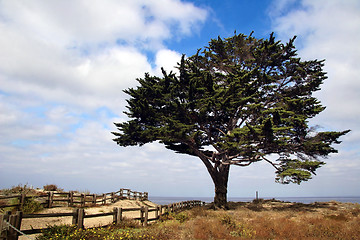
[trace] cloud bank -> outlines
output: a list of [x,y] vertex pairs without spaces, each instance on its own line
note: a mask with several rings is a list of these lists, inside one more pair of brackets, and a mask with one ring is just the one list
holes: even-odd
[[360,2],[355,0],[344,1],[336,0],[319,0],[315,1],[307,0],[298,1],[286,0],[280,0],[274,2],[269,11],[273,19],[274,31],[285,41],[297,34],[297,39],[295,43],[298,47],[300,56],[304,59],[326,59],[324,68],[327,73],[328,78],[322,86],[321,91],[315,94],[327,109],[310,122],[314,125],[319,125],[321,131],[332,130],[339,131],[349,129],[353,131],[340,139],[344,142],[338,146],[339,153],[332,155],[316,177],[310,182],[318,184],[319,189],[333,189],[333,192],[324,193],[330,195],[360,195],[359,191],[353,189],[359,189],[360,153],[358,148],[360,141],[360,126],[358,122],[360,115],[360,69],[357,62],[360,57]]
[[[0,141],[0,176],[1,188],[28,182],[39,186],[53,182],[66,188],[87,188],[93,191],[104,191],[108,181],[114,180],[110,187],[132,187],[146,189],[139,180],[137,184],[133,184],[126,177],[140,176],[153,168],[151,163],[143,165],[150,158],[156,158],[156,153],[149,157],[142,150],[138,158],[132,159],[134,149],[129,150],[117,148],[110,133],[114,130],[112,122],[123,120],[126,101],[122,90],[136,85],[136,78],[143,77],[144,73],[159,74],[162,66],[168,71],[173,70],[176,63],[180,60],[181,54],[166,47],[163,42],[176,38],[180,39],[195,34],[207,18],[207,11],[188,3],[177,0],[81,1],[0,1],[0,45],[1,49],[0,64],[0,133],[2,137]],[[139,165],[146,166],[143,170],[139,170]]]

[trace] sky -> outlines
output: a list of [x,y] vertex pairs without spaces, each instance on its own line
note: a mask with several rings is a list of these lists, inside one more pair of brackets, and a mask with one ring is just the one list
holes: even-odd
[[122,90],[137,86],[136,78],[142,78],[146,72],[160,76],[160,67],[171,72],[183,53],[190,56],[203,47],[213,38],[233,36],[234,32],[248,34],[253,30],[256,38],[267,38],[272,31],[280,41],[286,42],[295,35],[298,54],[303,60],[326,59],[324,68],[328,77],[321,90],[314,95],[328,108],[310,121],[311,125],[319,125],[321,131],[352,129],[350,133],[340,139],[344,142],[335,147],[340,151],[326,159],[326,163],[311,180],[300,185],[282,185],[275,182],[275,170],[268,164],[260,162],[247,167],[232,167],[230,172],[228,197],[253,197],[256,191],[263,197],[360,196],[360,69],[358,61],[360,57],[360,1],[356,0],[186,0],[69,0],[57,1],[35,0],[0,0],[0,188],[8,188],[20,184],[41,187],[47,184],[55,184],[65,190],[87,191],[97,193],[116,191],[121,188],[148,192],[152,196],[213,197],[214,186],[204,165],[198,158],[174,153],[158,143],[147,144],[141,147],[119,147],[113,140],[114,122],[126,121],[126,95]]

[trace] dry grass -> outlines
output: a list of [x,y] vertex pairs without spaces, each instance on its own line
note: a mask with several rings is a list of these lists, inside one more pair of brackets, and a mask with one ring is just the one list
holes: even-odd
[[[172,213],[166,216],[162,216],[161,220],[146,227],[141,227],[133,222],[123,222],[123,224],[106,229],[92,229],[81,231],[64,226],[56,227],[49,233],[53,239],[72,239],[76,240],[83,239],[145,239],[174,240],[183,240],[202,239],[207,240],[216,239],[280,239],[340,239],[344,240],[351,239],[357,239],[360,234],[360,204],[340,203],[335,202],[310,204],[290,203],[286,203],[275,201],[265,201],[257,203],[231,203],[229,211],[219,210],[215,211],[203,207],[199,207],[177,213]],[[45,235],[37,239],[48,239]]]
[[203,208],[197,208],[183,212],[182,214],[188,214],[188,220],[181,224],[176,218],[150,227],[147,231],[153,231],[151,235],[158,239],[345,239],[356,239],[360,234],[360,204],[344,204],[333,202],[327,203],[305,204],[295,204],[275,202],[265,202],[267,203],[254,204],[250,203],[244,204],[233,204],[232,209],[228,211],[220,211],[206,210]]

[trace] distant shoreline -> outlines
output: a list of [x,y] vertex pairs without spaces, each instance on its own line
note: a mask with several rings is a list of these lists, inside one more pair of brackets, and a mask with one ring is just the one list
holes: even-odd
[[[334,201],[346,203],[346,202],[353,203],[360,203],[360,196],[336,196],[332,197],[259,197],[265,199],[274,199],[286,202],[295,202],[307,204],[317,202],[327,202]],[[200,200],[209,203],[213,201],[213,197],[173,197],[153,196],[149,195],[149,200],[157,204],[168,204],[182,201],[191,200]],[[228,201],[237,202],[249,202],[255,199],[254,197],[228,197]]]

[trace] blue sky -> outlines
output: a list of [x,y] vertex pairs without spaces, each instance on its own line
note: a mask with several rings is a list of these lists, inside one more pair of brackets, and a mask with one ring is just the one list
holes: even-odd
[[360,3],[356,0],[268,0],[256,1],[250,0],[194,1],[164,0],[82,1],[6,0],[0,3],[0,189],[20,184],[28,184],[38,188],[46,184],[56,184],[66,190],[86,190],[96,193],[108,192],[123,188],[149,192],[153,196],[213,196],[213,183],[201,161],[197,158],[173,153],[157,143],[136,147],[120,148],[112,140],[111,131],[116,131],[113,123],[126,120],[125,114],[126,96],[121,90],[136,86],[136,79],[148,72],[154,75],[160,75],[160,66],[170,71],[183,54],[191,55],[209,42],[211,38],[232,36],[234,32],[249,34],[252,30],[257,38],[266,38],[272,31],[283,42],[297,34],[296,46],[300,57],[304,59],[326,59],[325,66],[329,78],[316,95],[327,108],[323,113],[311,120],[311,124],[321,126],[320,130],[337,130],[352,129],[351,133],[343,137],[338,154],[331,155],[313,179],[300,185],[280,185],[275,183],[274,169],[266,163],[260,163],[246,168],[232,167],[230,174],[228,195],[234,197],[252,197],[258,190],[263,197],[320,196],[360,196],[360,107],[360,69],[357,62],[360,57]]

